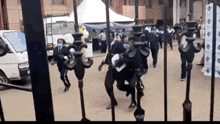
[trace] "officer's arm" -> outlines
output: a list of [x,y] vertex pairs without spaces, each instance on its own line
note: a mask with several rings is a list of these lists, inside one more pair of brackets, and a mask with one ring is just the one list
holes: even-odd
[[53,54],[54,61],[57,61],[58,57],[57,53],[58,55],[57,46],[55,49],[54,47]]

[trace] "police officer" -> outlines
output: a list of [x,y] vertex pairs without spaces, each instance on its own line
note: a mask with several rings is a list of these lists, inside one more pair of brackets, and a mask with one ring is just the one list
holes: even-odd
[[148,39],[149,44],[150,42],[150,47],[153,60],[153,67],[156,68],[158,54],[159,48],[159,31],[155,28],[157,27],[153,27],[153,28],[149,34]]
[[100,38],[101,42],[101,53],[106,53],[107,45],[106,40],[106,36],[105,29],[101,30],[100,34],[97,36]]
[[70,60],[72,57],[70,50],[69,52],[66,46],[64,46],[66,43],[64,39],[58,39],[57,44],[58,42],[58,46],[56,47],[55,48],[53,53],[54,61],[57,61],[57,66],[59,71],[61,75],[60,77],[63,82],[65,87],[64,92],[68,91],[68,89],[69,89],[71,85],[67,76],[68,69],[65,67],[64,62],[65,60],[69,58]]
[[[115,79],[117,82],[117,88],[121,91],[127,91],[126,96],[129,96],[129,94],[132,94],[132,102],[129,106],[129,108],[133,108],[136,106],[135,97],[135,90],[131,90],[135,88],[135,82],[128,84],[130,85],[125,84],[125,80],[128,80],[126,81],[131,82],[132,78],[135,73],[134,69],[132,69],[129,67],[124,67],[117,63],[113,64],[112,74],[111,76],[109,71],[108,70],[105,79],[105,87],[107,92],[110,98],[110,92],[113,86]],[[112,41],[111,45],[112,51],[112,55],[107,54],[106,58],[102,62],[99,66],[98,69],[100,72],[104,64],[109,64],[107,60],[108,60],[108,57],[114,56],[114,55],[123,53],[127,49],[133,48],[131,44],[133,39],[129,38],[130,39],[126,38],[125,39],[124,45],[122,41]],[[113,93],[113,105],[116,106],[118,105]],[[111,104],[109,104],[106,109],[110,109],[111,108]],[[112,80],[108,79],[112,76]],[[115,63],[117,61],[116,59]],[[126,65],[129,66],[129,65],[130,64]],[[124,63],[123,61],[122,64]],[[123,69],[120,69],[121,68]]]
[[167,40],[169,45],[171,48],[172,51],[173,49],[172,39],[175,33],[175,30],[171,27],[169,25],[167,30],[168,32],[168,40]]

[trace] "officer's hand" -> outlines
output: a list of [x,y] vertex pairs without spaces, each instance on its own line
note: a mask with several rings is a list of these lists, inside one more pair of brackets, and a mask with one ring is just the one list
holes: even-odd
[[98,67],[98,70],[101,71],[103,66],[102,62]]
[[66,56],[64,56],[65,61],[67,59],[69,58]]
[[62,60],[63,58],[64,60],[64,56],[62,55],[57,56]]
[[112,67],[112,69],[115,69],[116,67],[117,66],[113,64]]

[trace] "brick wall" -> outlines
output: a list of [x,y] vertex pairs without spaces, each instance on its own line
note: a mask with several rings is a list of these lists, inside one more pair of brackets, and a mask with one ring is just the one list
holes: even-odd
[[[23,21],[21,6],[20,0],[6,0],[8,17],[9,29],[12,30],[22,30],[22,19]],[[42,14],[46,15],[51,14],[56,15],[61,14],[70,13],[72,12],[73,4],[73,0],[64,0],[64,5],[53,5],[53,1],[51,0],[42,0]]]
[[72,12],[73,0],[64,0],[64,5],[55,5],[53,4],[53,0],[43,0],[44,12],[45,15],[50,15],[50,14],[54,15],[61,14],[70,13]]
[[[141,0],[139,5],[142,5],[140,6],[139,7],[139,19],[142,20],[152,20],[153,18],[153,23],[156,24],[157,22],[157,20],[162,20],[163,18],[163,5],[161,4],[159,4],[159,0],[152,0],[152,8],[146,8],[144,4],[143,0]],[[135,17],[135,11],[134,6],[127,5],[123,5],[123,15],[133,18]],[[171,18],[172,18],[172,8],[169,8],[168,11],[168,19]],[[117,11],[116,9],[115,11]]]

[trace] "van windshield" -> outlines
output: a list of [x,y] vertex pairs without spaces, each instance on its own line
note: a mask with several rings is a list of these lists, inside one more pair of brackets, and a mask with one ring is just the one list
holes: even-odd
[[26,41],[25,34],[22,32],[6,32],[8,33],[4,33],[4,35],[8,40],[12,46],[13,46],[17,53],[18,52],[25,52],[27,50],[26,45]]

